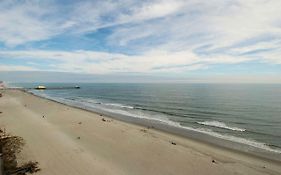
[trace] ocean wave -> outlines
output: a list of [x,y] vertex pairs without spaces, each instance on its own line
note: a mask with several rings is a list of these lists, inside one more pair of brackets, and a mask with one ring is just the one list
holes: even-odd
[[104,103],[104,105],[118,107],[123,108],[134,109],[134,107],[133,106],[125,105],[117,103]]
[[102,104],[102,103],[97,101],[94,99],[87,98],[81,97],[76,98],[77,101],[84,103],[97,104]]
[[196,122],[199,124],[209,126],[220,128],[226,129],[234,131],[238,131],[242,132],[246,131],[246,129],[235,127],[229,126],[222,122],[216,121],[205,121],[203,122]]
[[231,135],[218,133],[213,131],[213,130],[205,128],[194,128],[180,125],[179,123],[171,121],[161,121],[171,125],[172,125],[176,127],[179,127],[184,129],[193,131],[201,133],[208,135],[225,140],[226,140],[230,141],[247,145],[257,148],[272,152],[276,153],[281,154],[281,149],[279,149],[276,147],[278,149],[271,148],[268,144],[256,141],[257,140],[248,139],[240,137],[233,136]]
[[221,134],[205,128],[203,128],[196,130],[199,132],[219,138],[226,140],[233,141],[233,142],[245,144],[253,147],[262,149],[268,151],[276,153],[281,154],[281,150],[279,149],[274,149],[269,146],[265,143],[260,142],[250,139],[243,138],[230,135],[225,134]]
[[112,110],[112,109],[108,112],[117,113],[123,115],[134,117],[141,118],[145,119],[159,122],[172,126],[180,128],[197,132],[209,135],[217,138],[243,144],[251,146],[257,148],[272,152],[276,153],[281,154],[281,150],[279,149],[274,149],[269,146],[265,143],[263,143],[253,140],[240,137],[238,137],[226,134],[221,134],[213,131],[213,130],[205,128],[196,128],[184,126],[183,127],[180,123],[172,121],[168,119],[162,118],[163,117],[155,118],[148,117],[145,115],[133,114],[127,111],[117,110]]
[[134,109],[134,107],[132,106],[127,105],[118,103],[107,103],[99,101],[98,101],[95,99],[83,98],[83,97],[81,98],[77,98],[75,99],[79,101],[79,102],[91,104],[95,104],[105,106],[115,107],[119,108],[123,108]]

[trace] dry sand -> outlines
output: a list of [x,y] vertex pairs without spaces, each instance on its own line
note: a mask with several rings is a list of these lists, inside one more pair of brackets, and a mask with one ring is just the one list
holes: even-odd
[[[3,95],[0,99],[0,127],[15,135],[23,137],[26,142],[24,149],[19,156],[19,161],[33,160],[39,162],[41,171],[36,174],[61,175],[87,175],[94,174],[99,175],[106,174],[119,175],[123,174],[134,175],[188,175],[186,174],[195,175],[222,175],[243,174],[248,175],[281,174],[281,163],[258,158],[240,153],[199,142],[193,140],[119,121],[80,109],[74,108],[45,99],[17,90],[0,90]],[[176,143],[176,145],[170,143],[172,142]],[[106,121],[102,121],[103,117]],[[214,164],[211,160],[215,160]]]

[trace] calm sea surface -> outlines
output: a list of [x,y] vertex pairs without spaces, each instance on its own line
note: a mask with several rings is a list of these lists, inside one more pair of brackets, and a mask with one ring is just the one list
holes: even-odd
[[[39,90],[30,90],[35,94],[56,100],[62,102],[73,104],[78,104],[99,109],[113,113],[134,117],[150,119],[169,124],[175,126],[190,129],[224,139],[246,144],[281,154],[281,85],[243,84],[229,84],[225,85],[221,84],[107,84],[81,83],[77,84],[53,83],[43,83],[48,87],[66,87],[78,85],[82,88],[80,89],[52,90],[37,91]],[[21,87],[34,87],[40,84],[35,83],[19,83],[13,85]]]

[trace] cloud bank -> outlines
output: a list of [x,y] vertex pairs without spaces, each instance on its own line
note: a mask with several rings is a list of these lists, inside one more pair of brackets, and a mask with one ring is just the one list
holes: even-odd
[[[175,73],[184,74],[195,71],[203,72],[215,66],[220,65],[230,66],[240,64],[260,64],[270,71],[270,65],[276,65],[281,67],[281,0],[232,0],[228,1],[220,0],[158,0],[146,1],[124,0],[122,1],[69,1],[65,2],[51,1],[0,1],[0,71],[13,70],[37,70],[102,74],[119,73]],[[277,75],[281,72],[275,70]],[[222,74],[227,70],[221,70]]]

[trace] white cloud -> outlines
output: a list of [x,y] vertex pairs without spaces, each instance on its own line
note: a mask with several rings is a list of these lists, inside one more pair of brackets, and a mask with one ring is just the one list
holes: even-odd
[[[47,39],[66,32],[75,33],[87,32],[110,26],[118,26],[121,24],[129,24],[129,26],[120,27],[112,32],[112,43],[118,43],[122,45],[127,45],[131,41],[154,35],[161,37],[167,37],[167,40],[163,40],[161,44],[166,45],[181,43],[183,39],[190,39],[191,35],[197,35],[198,39],[192,39],[201,42],[200,38],[204,35],[208,35],[204,39],[204,44],[212,43],[215,48],[228,46],[235,43],[263,34],[274,34],[280,37],[281,33],[280,25],[281,21],[281,13],[280,11],[281,1],[275,0],[234,0],[230,1],[216,0],[205,1],[191,0],[186,1],[176,0],[159,0],[138,2],[133,0],[127,0],[125,1],[115,1],[111,2],[107,1],[83,1],[65,5],[50,3],[43,3],[27,1],[24,3],[14,1],[8,2],[2,1],[0,4],[0,40],[8,45],[16,45],[31,41],[37,41]],[[186,41],[186,47],[193,46],[194,42]],[[154,20],[160,18],[160,20]]]
[[[78,51],[27,50],[23,51],[0,51],[0,57],[33,60],[45,59],[58,62],[48,66],[53,70],[95,73],[126,72],[149,72],[170,71],[181,72],[208,68],[212,64],[235,64],[252,61],[280,64],[281,32],[281,0],[234,0],[230,1],[218,0],[163,0],[143,1],[125,0],[123,1],[78,1],[73,4],[61,4],[26,1],[18,2],[0,2],[0,41],[10,47],[21,45],[34,41],[40,41],[53,38],[60,35],[83,35],[88,32],[93,32],[102,28],[112,27],[111,32],[104,38],[106,46],[116,47],[129,50],[136,54],[132,55],[82,50]],[[254,53],[256,50],[267,50],[268,51]],[[252,55],[244,55],[248,52],[253,52]]]
[[[265,0],[251,0],[247,1],[237,0],[230,1],[214,0],[209,1],[185,1],[186,3],[181,7],[181,11],[177,11],[178,16],[173,16],[170,18],[157,21],[153,23],[145,24],[141,23],[136,26],[138,28],[137,32],[133,27],[133,30],[129,27],[126,31],[128,38],[134,38],[130,35],[140,35],[150,29],[157,35],[163,34],[168,34],[170,37],[168,42],[176,43],[181,38],[186,38],[192,34],[196,34],[200,35],[205,34],[209,36],[205,42],[211,43],[217,45],[214,47],[222,47],[229,46],[235,43],[258,36],[262,34],[275,34],[280,36],[281,32],[280,24],[281,18],[281,10],[280,12],[281,1],[275,0],[263,1]],[[118,35],[119,31],[118,30],[112,35]]]
[[180,72],[189,71],[208,68],[208,65],[219,64],[234,64],[253,60],[252,58],[242,57],[233,57],[221,55],[217,55],[205,57],[200,57],[189,51],[177,52],[158,51],[148,52],[141,55],[136,55],[132,56],[123,54],[89,51],[55,51],[32,50],[28,51],[0,51],[0,58],[23,59],[28,63],[33,62],[34,67],[35,66],[34,62],[39,60],[52,60],[57,64],[48,64],[49,69],[47,70],[70,72],[97,73],[134,72],[142,73],[151,72]]
[[12,1],[0,1],[0,41],[4,42],[7,46],[14,46],[28,42],[33,41],[37,41],[47,39],[57,34],[56,25],[57,21],[53,21],[43,20],[44,16],[52,12],[46,7],[42,7],[37,4],[32,3],[28,2],[19,4],[20,3],[12,3]]
[[279,48],[280,48],[281,40],[280,41],[276,40],[269,42],[261,42],[250,45],[244,46],[246,47],[231,48],[230,51],[231,53],[236,54],[242,54],[251,52],[255,51],[264,50],[275,50]]
[[98,29],[122,24],[138,22],[142,21],[166,16],[175,12],[180,8],[182,3],[179,1],[165,1],[137,2],[133,0],[128,0],[124,1],[89,1],[75,2],[72,4],[57,4],[49,2],[26,1],[22,2],[12,1],[8,2],[2,1],[0,3],[0,40],[9,46],[14,46],[32,41],[38,41],[48,39],[60,34],[65,34],[65,32],[77,34],[85,32],[94,31]]
[[279,48],[270,52],[266,52],[257,54],[257,56],[264,58],[263,61],[270,64],[281,64],[281,48]]
[[25,66],[20,66],[10,65],[0,64],[0,71],[35,71],[38,70],[36,71],[40,70],[33,67]]
[[146,3],[139,6],[133,7],[128,14],[120,14],[120,15],[117,19],[117,21],[128,22],[134,22],[139,21],[146,20],[163,17],[176,13],[181,9],[184,5],[183,1],[171,0],[163,0],[161,1],[154,1],[156,2],[151,1],[150,3]]

